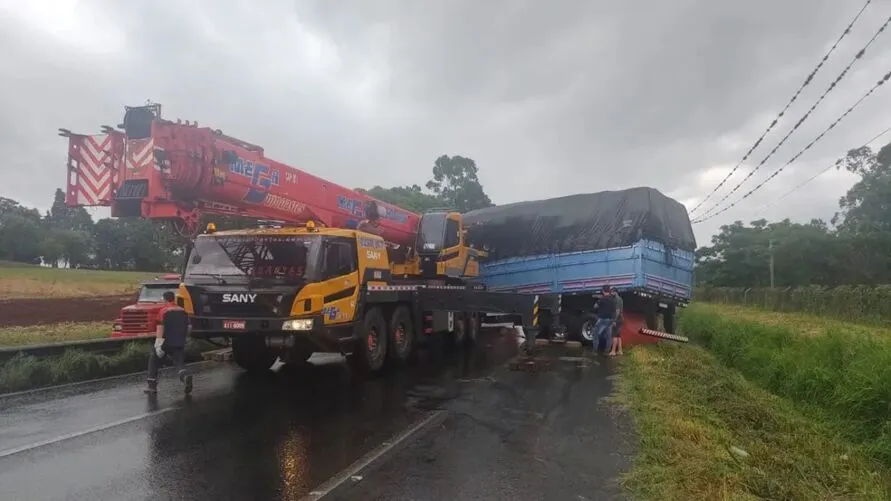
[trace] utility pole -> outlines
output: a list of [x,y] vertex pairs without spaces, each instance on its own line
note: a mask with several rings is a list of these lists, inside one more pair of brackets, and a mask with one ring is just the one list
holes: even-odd
[[775,284],[774,277],[774,262],[773,243],[773,239],[769,239],[769,268],[770,284],[770,288],[773,289]]

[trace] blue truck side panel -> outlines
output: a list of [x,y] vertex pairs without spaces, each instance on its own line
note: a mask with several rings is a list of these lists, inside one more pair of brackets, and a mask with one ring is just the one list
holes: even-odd
[[641,240],[631,246],[579,252],[510,258],[492,262],[482,261],[479,280],[491,290],[514,290],[532,293],[566,293],[596,290],[607,284],[619,291],[630,290],[643,291],[685,302],[692,297],[694,256],[692,252],[674,249],[667,252],[662,244],[647,240]]

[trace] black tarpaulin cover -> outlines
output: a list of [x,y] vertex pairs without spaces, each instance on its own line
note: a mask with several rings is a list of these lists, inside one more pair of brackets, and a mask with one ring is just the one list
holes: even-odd
[[469,241],[479,249],[486,245],[491,249],[489,259],[611,248],[630,245],[641,239],[647,239],[662,243],[669,247],[692,251],[697,247],[688,213],[682,204],[655,189],[647,187],[637,187],[625,190],[573,195],[545,200],[521,202],[471,211],[463,215]]

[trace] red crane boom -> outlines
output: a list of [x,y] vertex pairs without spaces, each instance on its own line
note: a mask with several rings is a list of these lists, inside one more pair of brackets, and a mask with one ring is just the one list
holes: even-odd
[[361,193],[265,157],[263,148],[226,135],[219,131],[193,123],[161,119],[161,105],[151,104],[138,107],[125,107],[124,119],[118,130],[105,126],[101,135],[74,134],[62,128],[59,134],[69,139],[66,205],[71,206],[110,206],[113,217],[139,217],[174,221],[182,231],[195,232],[201,212],[241,216],[295,223],[313,220],[330,227],[354,228],[364,219],[377,220],[380,235],[387,241],[407,247],[414,246],[419,216]]

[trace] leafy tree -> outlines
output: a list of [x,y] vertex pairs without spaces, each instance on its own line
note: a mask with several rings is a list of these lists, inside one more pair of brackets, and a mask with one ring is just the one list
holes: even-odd
[[426,183],[426,187],[452,207],[461,212],[466,212],[471,210],[494,206],[478,180],[478,169],[474,160],[460,156],[452,156],[443,155],[435,160],[432,172],[434,178]]
[[382,201],[390,203],[396,206],[412,212],[421,213],[446,206],[447,202],[435,195],[424,193],[421,187],[415,184],[410,186],[387,188],[376,186],[368,190],[359,188],[357,191],[363,192]]
[[891,144],[885,146],[876,154],[867,146],[850,150],[845,158],[837,163],[838,168],[843,167],[850,172],[857,174],[860,178],[839,201],[840,211],[832,221],[837,224],[840,231],[854,233],[891,232]]
[[58,235],[52,232],[45,232],[42,240],[40,244],[40,251],[42,256],[43,262],[55,268],[59,266],[60,261],[62,260],[64,251],[62,242],[60,240]]
[[15,203],[15,206],[5,205],[0,211],[0,259],[38,264],[40,262],[41,250],[41,243],[43,239],[43,232],[39,213],[35,210],[28,210]]
[[88,232],[92,229],[93,223],[91,216],[83,207],[72,208],[65,205],[65,195],[64,191],[60,189],[56,189],[52,206],[45,218],[50,227],[55,229],[72,230]]

